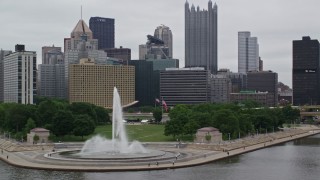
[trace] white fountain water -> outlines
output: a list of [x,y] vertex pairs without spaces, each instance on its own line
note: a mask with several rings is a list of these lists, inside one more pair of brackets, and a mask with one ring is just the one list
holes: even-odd
[[144,148],[140,142],[134,141],[131,143],[128,142],[123,116],[120,97],[116,87],[114,87],[113,100],[112,126],[112,139],[107,139],[99,135],[95,136],[90,139],[86,141],[79,154],[84,155],[90,154],[88,155],[97,154],[95,155],[106,154],[111,155],[128,154],[147,153],[148,151]]

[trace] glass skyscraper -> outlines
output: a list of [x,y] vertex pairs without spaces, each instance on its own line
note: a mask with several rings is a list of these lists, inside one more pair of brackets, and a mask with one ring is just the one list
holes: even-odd
[[115,47],[115,20],[110,18],[96,17],[91,17],[89,21],[89,27],[93,33],[93,39],[98,39],[98,49],[102,49],[113,48]]
[[185,67],[203,67],[208,70],[213,74],[217,74],[217,11],[217,4],[212,5],[212,1],[209,0],[208,5],[208,10],[200,10],[199,5],[196,10],[194,4],[189,9],[189,4],[187,1],[185,4]]
[[251,33],[247,31],[242,31],[244,32],[238,32],[238,72],[241,73],[246,73],[250,71],[258,71],[259,69],[259,47],[257,39],[257,37],[251,37]]

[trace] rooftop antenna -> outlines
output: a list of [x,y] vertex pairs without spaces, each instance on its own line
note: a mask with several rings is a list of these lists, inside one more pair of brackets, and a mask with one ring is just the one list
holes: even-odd
[[81,21],[82,19],[82,4],[81,6]]

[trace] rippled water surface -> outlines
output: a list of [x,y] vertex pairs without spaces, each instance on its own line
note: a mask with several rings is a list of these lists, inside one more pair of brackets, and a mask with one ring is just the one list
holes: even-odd
[[110,180],[166,180],[170,179],[179,180],[210,180],[214,179],[221,180],[315,180],[320,179],[320,135],[313,136],[276,146],[237,156],[231,158],[205,165],[188,168],[171,170],[157,171],[126,172],[104,173],[61,172],[57,171],[43,171],[18,168],[10,166],[0,161],[0,179],[20,180],[24,179],[37,180],[99,180],[103,179]]

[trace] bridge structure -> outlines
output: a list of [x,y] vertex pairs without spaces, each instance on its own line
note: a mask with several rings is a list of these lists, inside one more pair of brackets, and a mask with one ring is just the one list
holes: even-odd
[[312,117],[314,121],[315,120],[319,122],[320,122],[320,105],[312,105],[308,106],[301,106],[299,107],[300,113],[300,115],[301,119],[305,119],[309,117]]

